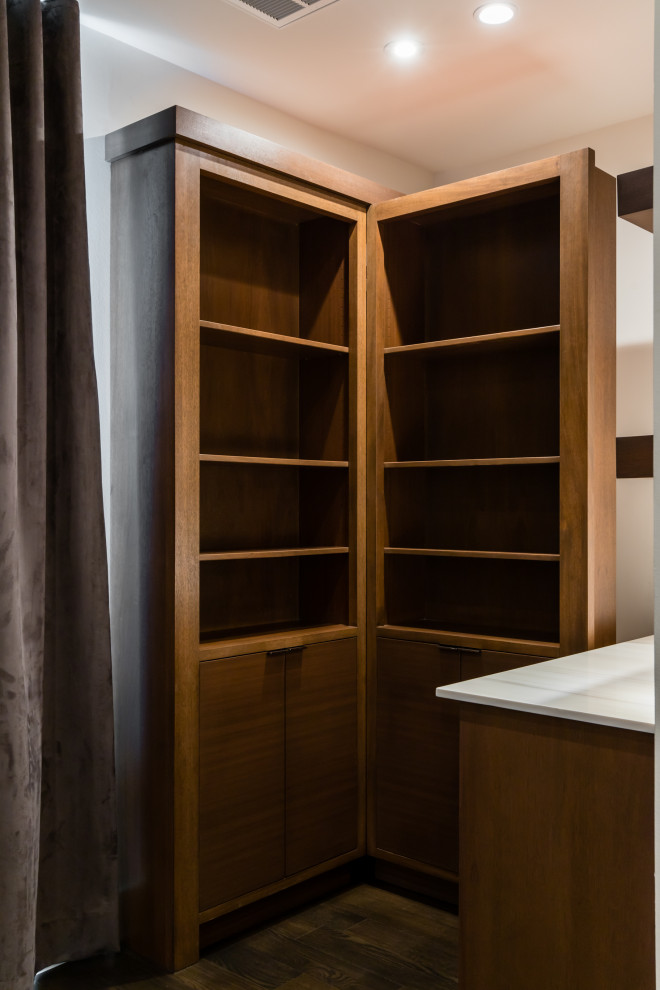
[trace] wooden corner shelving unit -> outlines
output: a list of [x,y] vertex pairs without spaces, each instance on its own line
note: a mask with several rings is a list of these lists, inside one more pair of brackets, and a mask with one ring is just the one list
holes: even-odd
[[586,151],[405,197],[184,110],[172,108],[108,136],[105,155],[113,164],[113,379],[111,566],[124,935],[126,946],[170,969],[181,969],[257,902],[328,878],[368,852],[392,879],[400,868],[416,870],[418,891],[457,881],[458,722],[454,709],[434,698],[437,685],[608,643],[614,637],[614,188]]

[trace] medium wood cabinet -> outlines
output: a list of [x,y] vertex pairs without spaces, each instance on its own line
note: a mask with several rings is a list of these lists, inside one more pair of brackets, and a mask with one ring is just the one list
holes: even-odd
[[378,635],[422,639],[459,646],[552,657],[606,644],[614,638],[615,343],[614,328],[614,179],[594,167],[593,152],[577,152],[379,204],[371,212],[370,269],[373,273],[370,313],[372,432],[370,475],[373,504],[371,542],[375,580],[374,630]]
[[198,959],[200,927],[239,907],[362,855],[365,847],[365,681],[366,211],[391,191],[176,107],[108,136],[105,155],[112,162],[113,232],[113,482],[111,542],[124,933],[127,946],[173,970]]
[[556,990],[560,987],[588,990],[655,989],[654,828],[654,740],[651,732],[467,703],[461,705],[461,860],[461,935],[459,985],[466,990]]
[[613,186],[586,151],[404,197],[175,106],[106,137],[106,158],[112,162],[113,387],[111,565],[124,934],[128,947],[174,970],[198,959],[200,928],[245,905],[369,853],[443,876],[456,877],[457,721],[434,696],[434,687],[473,672],[602,645],[613,638],[614,481]]
[[340,641],[205,662],[200,665],[200,912],[205,916],[222,904],[354,851],[360,846],[358,802],[358,681],[356,640]]
[[[585,150],[377,204],[370,210],[369,405],[369,672],[371,774],[369,852],[457,880],[457,733],[445,703],[420,697],[448,679],[439,658],[457,650],[455,680],[609,644],[614,641],[615,367],[614,299],[615,181],[595,167],[593,153]],[[430,806],[419,795],[429,787],[452,794],[451,802]],[[393,798],[393,776],[403,791],[403,810]]]
[[382,638],[378,640],[373,715],[375,724],[373,805],[371,836],[372,854],[403,866],[436,875],[446,880],[456,880],[458,876],[459,848],[459,710],[456,703],[435,698],[435,687],[542,661],[542,657],[464,649],[438,644]]

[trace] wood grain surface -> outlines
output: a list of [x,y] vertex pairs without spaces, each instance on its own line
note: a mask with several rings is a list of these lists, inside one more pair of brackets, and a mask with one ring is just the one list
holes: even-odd
[[355,639],[310,646],[287,657],[286,668],[286,874],[291,875],[359,848],[364,843],[358,828],[359,781],[358,774],[358,678],[357,651]]
[[200,830],[199,835],[200,911],[282,878],[285,873],[285,660],[280,656],[257,655],[204,663],[200,667]]
[[467,704],[461,708],[461,987],[465,990],[554,990],[569,986],[585,990],[651,990],[654,986],[653,774],[653,736],[642,733]]
[[435,696],[436,686],[460,680],[460,655],[429,644],[379,639],[376,677],[375,822],[373,855],[384,850],[409,860],[408,865],[427,864],[452,873],[458,873],[458,711],[456,705],[439,701]]

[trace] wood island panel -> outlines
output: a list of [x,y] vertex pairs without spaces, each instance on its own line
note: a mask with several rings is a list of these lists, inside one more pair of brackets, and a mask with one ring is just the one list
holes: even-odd
[[557,990],[564,987],[585,990],[653,990],[654,980],[653,734],[468,704],[461,707],[461,971],[460,990]]

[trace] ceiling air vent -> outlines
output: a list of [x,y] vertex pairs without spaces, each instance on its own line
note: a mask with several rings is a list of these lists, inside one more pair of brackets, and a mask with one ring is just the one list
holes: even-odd
[[277,27],[282,27],[298,19],[316,11],[338,0],[225,0],[229,3],[244,10]]

